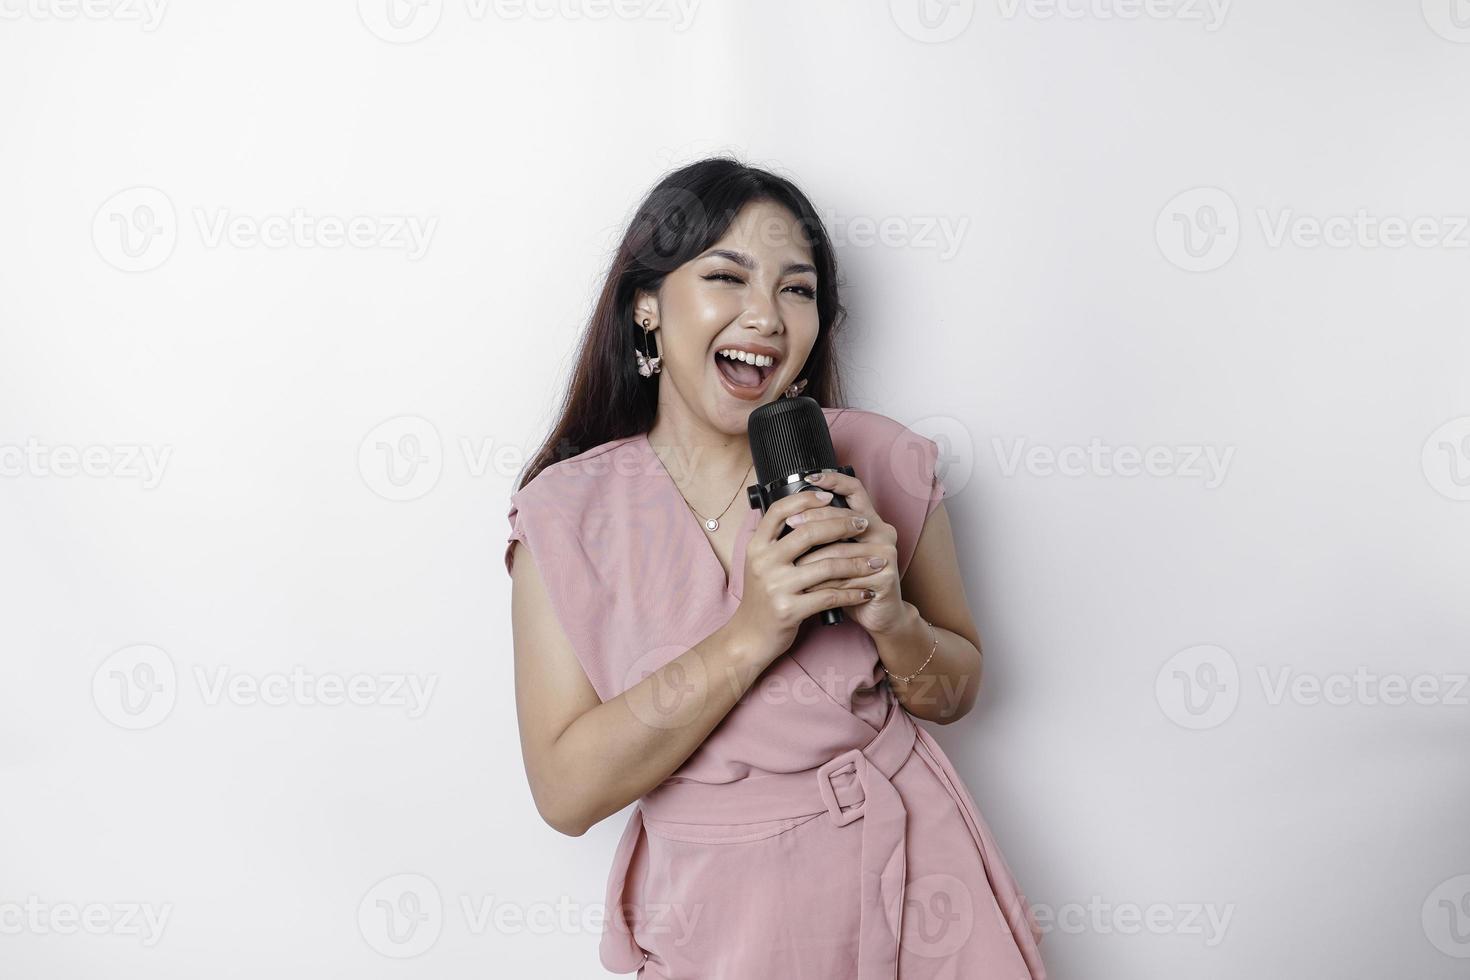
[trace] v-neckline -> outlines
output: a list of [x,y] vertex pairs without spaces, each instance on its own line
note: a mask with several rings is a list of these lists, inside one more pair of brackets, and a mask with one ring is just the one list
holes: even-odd
[[[725,569],[701,522],[689,506],[678,486],[649,440],[646,432],[638,437],[651,457],[661,477],[661,481],[673,495],[678,507],[687,517],[687,521],[683,522],[700,541],[703,551],[714,565],[724,582],[723,594],[728,597],[743,598],[737,589],[743,576],[744,557],[749,536],[758,521],[759,511],[746,503],[746,513],[735,539],[729,572]],[[745,490],[743,486],[737,496],[735,507],[745,496]]]

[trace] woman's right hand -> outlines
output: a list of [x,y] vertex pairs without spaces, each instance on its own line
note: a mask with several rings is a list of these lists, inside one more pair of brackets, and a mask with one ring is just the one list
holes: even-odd
[[794,561],[812,548],[851,537],[862,530],[847,516],[803,522],[782,537],[777,537],[791,515],[826,506],[832,498],[830,491],[801,491],[776,501],[763,515],[746,547],[741,604],[726,627],[770,662],[790,647],[803,620],[826,609],[855,605],[872,598],[864,589],[812,588],[824,582],[854,578],[873,573],[865,556],[822,559],[798,565]]

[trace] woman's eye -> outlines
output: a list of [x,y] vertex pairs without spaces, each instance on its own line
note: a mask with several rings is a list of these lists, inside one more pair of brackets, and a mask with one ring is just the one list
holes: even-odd
[[[705,281],[717,281],[743,284],[743,280],[738,277],[727,272],[720,271],[711,273],[702,277]],[[815,299],[815,289],[804,284],[794,284],[785,288],[793,291],[807,299]]]

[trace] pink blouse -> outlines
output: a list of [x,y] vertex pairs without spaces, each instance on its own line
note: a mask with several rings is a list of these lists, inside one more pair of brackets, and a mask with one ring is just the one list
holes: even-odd
[[[808,620],[789,650],[772,663],[682,766],[635,804],[613,861],[600,955],[605,968],[653,980],[779,977],[788,980],[964,977],[982,980],[1044,980],[1039,926],[970,794],[939,746],[899,703],[886,679],[872,638],[850,619],[833,627]],[[610,441],[547,467],[510,499],[507,569],[517,540],[534,553],[554,612],[598,697],[610,701],[725,624],[741,602],[744,549],[761,515],[738,497],[726,520],[744,512],[728,578],[705,533],[644,434]],[[935,442],[876,412],[825,408],[839,462],[852,466],[883,519],[896,528],[900,574],[907,569],[925,520],[944,497]]]

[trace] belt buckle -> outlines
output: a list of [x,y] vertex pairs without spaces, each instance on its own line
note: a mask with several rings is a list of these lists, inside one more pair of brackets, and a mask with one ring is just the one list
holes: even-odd
[[837,826],[844,826],[862,818],[865,799],[860,801],[848,810],[842,810],[830,778],[850,765],[855,773],[865,761],[861,749],[851,749],[836,756],[818,768],[817,772],[819,793],[830,815]]

